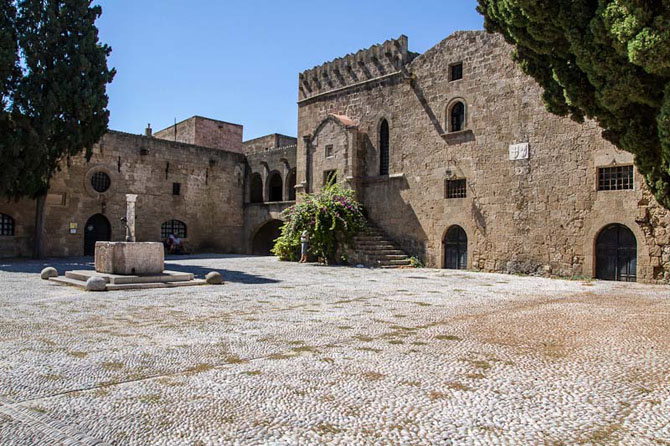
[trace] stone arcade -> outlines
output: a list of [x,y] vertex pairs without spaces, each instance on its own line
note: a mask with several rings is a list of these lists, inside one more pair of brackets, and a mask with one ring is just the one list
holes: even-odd
[[[303,194],[318,191],[330,176],[356,191],[381,239],[389,238],[406,253],[423,259],[427,266],[649,282],[670,284],[670,213],[657,204],[632,164],[633,157],[605,142],[596,123],[579,124],[545,112],[540,87],[517,67],[510,57],[511,49],[500,37],[480,31],[457,32],[423,54],[410,52],[405,35],[300,73],[298,81],[298,139],[275,134],[243,143],[241,126],[197,116],[152,135],[150,129],[142,136],[110,131],[94,149],[94,156],[88,164],[82,157],[68,159],[53,182],[47,201],[48,256],[89,255],[96,241],[124,240],[126,230],[119,221],[125,206],[125,194],[138,194],[136,224],[138,241],[161,241],[172,231],[184,239],[188,252],[266,253],[280,226],[280,213]],[[27,256],[31,251],[35,204],[26,200],[16,203],[0,203],[0,256]]]

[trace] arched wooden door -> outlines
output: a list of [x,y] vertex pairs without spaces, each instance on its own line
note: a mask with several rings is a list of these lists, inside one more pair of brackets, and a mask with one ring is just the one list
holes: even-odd
[[467,236],[464,230],[459,226],[452,226],[448,231],[444,241],[445,256],[444,259],[444,267],[447,269],[467,269]]
[[599,279],[617,281],[625,281],[632,282],[636,281],[637,257],[637,246],[636,239],[632,231],[625,226],[618,224],[613,224],[604,228],[599,234],[596,241],[596,277]]
[[89,218],[84,228],[84,255],[91,256],[95,254],[95,243],[98,241],[111,241],[111,226],[109,221],[103,214],[96,214]]

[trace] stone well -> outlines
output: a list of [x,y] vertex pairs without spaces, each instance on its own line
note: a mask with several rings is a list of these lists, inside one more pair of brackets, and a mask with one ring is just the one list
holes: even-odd
[[126,275],[142,275],[159,274],[164,271],[164,248],[162,243],[154,242],[97,242],[95,246],[95,270],[99,273]]

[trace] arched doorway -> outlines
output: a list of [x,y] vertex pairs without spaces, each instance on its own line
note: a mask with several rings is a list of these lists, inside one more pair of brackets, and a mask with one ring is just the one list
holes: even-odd
[[109,221],[103,214],[96,214],[89,218],[84,228],[84,256],[91,256],[95,254],[95,243],[98,241],[111,241],[111,226]]
[[611,224],[603,229],[599,234],[596,241],[596,278],[604,280],[621,281],[636,282],[637,258],[637,244],[636,239],[632,231],[624,225],[618,224]]
[[287,192],[286,194],[288,201],[296,201],[296,192],[295,188],[296,184],[296,170],[292,169],[289,173],[286,180],[287,188]]
[[271,220],[263,225],[255,234],[252,243],[252,254],[257,255],[269,256],[272,255],[271,250],[274,245],[274,240],[281,235],[281,229],[283,222],[279,220]]
[[251,175],[250,182],[250,199],[251,203],[263,203],[263,183],[260,173],[255,173]]
[[444,260],[444,269],[467,269],[467,236],[464,230],[459,226],[456,225],[449,228],[445,237],[444,244],[445,253]]
[[278,172],[274,172],[269,175],[268,184],[269,192],[268,194],[270,202],[278,202],[282,201],[283,197],[283,184],[281,176]]

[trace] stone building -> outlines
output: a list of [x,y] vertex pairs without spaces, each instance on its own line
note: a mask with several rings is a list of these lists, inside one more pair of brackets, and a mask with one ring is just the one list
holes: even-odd
[[[126,213],[126,194],[137,194],[136,238],[141,241],[162,241],[172,232],[181,237],[188,252],[212,252],[245,253],[251,250],[254,241],[248,238],[249,228],[259,232],[259,237],[267,239],[268,228],[261,230],[264,223],[275,220],[288,203],[259,204],[257,211],[246,214],[251,172],[262,172],[264,185],[270,174],[279,173],[272,184],[282,183],[282,195],[295,200],[294,190],[284,192],[284,182],[292,171],[295,185],[295,139],[282,136],[277,142],[294,144],[279,150],[268,140],[264,153],[268,162],[262,163],[257,155],[244,156],[243,126],[196,116],[152,135],[149,128],[144,136],[112,131],[108,132],[94,148],[92,157],[88,163],[82,155],[65,161],[52,181],[46,204],[46,256],[68,256],[91,255],[96,240],[125,240],[126,226],[120,219]],[[31,256],[35,216],[35,201],[25,199],[17,202],[0,200],[0,257]]]
[[423,259],[430,267],[579,276],[666,283],[670,281],[670,214],[656,203],[633,165],[633,155],[616,149],[602,138],[600,129],[593,121],[582,124],[549,114],[542,103],[540,87],[511,60],[511,48],[498,36],[478,31],[457,32],[423,54],[410,53],[405,35],[303,72],[299,75],[297,176],[299,194],[318,191],[329,176],[355,190],[372,220],[408,253]]
[[[547,113],[542,102],[540,87],[517,67],[510,57],[512,49],[500,37],[480,31],[457,32],[423,54],[410,52],[405,35],[300,73],[298,84],[298,138],[275,134],[244,142],[242,126],[197,116],[151,135],[150,129],[142,136],[110,131],[96,147],[89,163],[81,157],[68,160],[53,181],[47,208],[47,255],[59,256],[88,254],[97,239],[123,240],[126,231],[119,219],[125,213],[125,193],[138,194],[137,240],[158,242],[171,231],[183,236],[190,252],[266,253],[279,230],[281,212],[306,193],[316,192],[331,178],[355,190],[373,223],[409,255],[417,256],[429,267],[626,280],[670,283],[670,213],[658,205],[633,166],[632,154],[620,151],[604,140],[595,122],[581,124]],[[0,256],[25,256],[30,254],[35,202],[25,201],[0,203]]]

